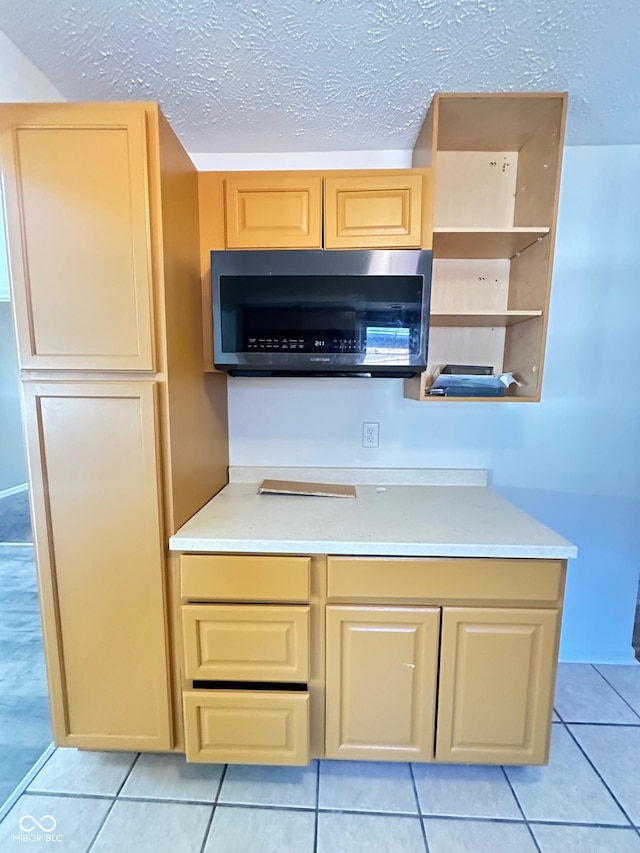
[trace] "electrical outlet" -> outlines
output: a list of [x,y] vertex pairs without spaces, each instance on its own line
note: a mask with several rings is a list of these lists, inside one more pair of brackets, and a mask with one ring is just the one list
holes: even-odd
[[378,448],[379,444],[379,423],[375,422],[368,422],[363,423],[362,438],[362,447]]

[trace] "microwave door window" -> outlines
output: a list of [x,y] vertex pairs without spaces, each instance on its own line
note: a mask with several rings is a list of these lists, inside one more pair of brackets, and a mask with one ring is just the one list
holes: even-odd
[[283,354],[311,355],[317,353],[351,355],[357,364],[401,364],[420,351],[421,341],[422,277],[417,275],[220,275],[220,320],[221,348],[223,352],[270,355],[279,360]]

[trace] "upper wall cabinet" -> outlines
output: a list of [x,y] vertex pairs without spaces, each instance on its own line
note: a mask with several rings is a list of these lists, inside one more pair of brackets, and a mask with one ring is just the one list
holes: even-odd
[[322,187],[321,178],[300,174],[263,173],[228,177],[225,182],[226,243],[230,249],[255,248],[322,248],[321,228]]
[[152,289],[145,113],[135,105],[108,110],[92,106],[63,104],[43,107],[23,125],[18,121],[5,128],[0,141],[7,216],[9,260],[14,287],[21,367],[84,370],[154,370],[151,294]]
[[432,198],[430,169],[382,170],[374,172],[258,172],[225,174],[220,183],[208,178],[213,173],[204,173],[200,184],[206,198],[200,201],[207,222],[211,221],[211,234],[207,237],[209,250],[219,247],[219,227],[209,212],[219,201],[214,197],[224,183],[224,247],[231,249],[270,249],[307,248],[346,249],[387,248],[430,248],[432,237]]
[[403,172],[399,174],[380,176],[373,174],[353,175],[325,178],[324,248],[417,248],[421,247],[422,211],[422,191],[423,177],[421,173]]
[[435,96],[414,150],[414,166],[432,166],[435,176],[432,282],[428,369],[421,377],[406,382],[405,395],[421,400],[443,400],[428,394],[436,366],[449,363],[492,367],[495,373],[512,372],[522,384],[509,389],[507,399],[534,401],[540,400],[546,336],[566,106],[565,94],[447,95]]

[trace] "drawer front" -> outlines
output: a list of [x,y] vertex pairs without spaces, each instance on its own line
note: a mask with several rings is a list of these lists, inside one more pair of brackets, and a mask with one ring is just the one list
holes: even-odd
[[191,762],[293,765],[305,765],[309,763],[309,694],[241,691],[191,691],[183,693],[186,758]]
[[328,600],[335,601],[364,599],[371,600],[457,602],[491,601],[508,603],[521,602],[557,603],[562,599],[564,575],[564,562],[551,560],[436,558],[381,558],[331,557],[328,561]]
[[186,678],[192,680],[218,680],[307,682],[309,666],[309,606],[205,605],[187,605],[182,608]]
[[183,601],[278,602],[298,602],[305,603],[309,601],[309,585],[310,557],[255,556],[235,555],[183,555],[181,559],[181,594]]

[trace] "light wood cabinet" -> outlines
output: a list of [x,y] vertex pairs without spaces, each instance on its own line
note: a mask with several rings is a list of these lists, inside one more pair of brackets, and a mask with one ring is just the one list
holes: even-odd
[[186,757],[189,762],[204,762],[254,764],[305,765],[309,763],[309,697],[307,693],[220,691],[191,691],[184,694]]
[[162,567],[164,548],[159,488],[156,389],[153,383],[127,382],[28,382],[23,385],[34,523],[53,727],[57,743],[95,749],[167,749],[171,747],[169,675],[167,665]]
[[554,689],[559,628],[559,610],[476,608],[445,608],[442,616],[436,757],[437,761],[503,764],[542,764],[548,761],[549,738],[548,734]]
[[263,681],[307,683],[309,673],[309,606],[287,606],[207,605],[189,605],[182,608],[183,634],[185,654],[185,678],[192,680]]
[[381,248],[431,248],[433,217],[433,176],[430,168],[367,171],[225,172],[202,172],[198,173],[203,352],[203,363],[206,371],[214,373],[211,282],[211,251],[229,249]]
[[226,178],[225,191],[226,246],[231,249],[250,248],[322,248],[321,223],[322,195],[321,178],[302,174],[267,173],[247,175],[241,174]]
[[190,600],[224,602],[308,602],[310,593],[310,557],[278,556],[184,554],[181,559],[181,595],[183,603]]
[[310,558],[292,556],[205,554],[182,554],[179,561],[180,615],[182,643],[182,700],[184,711],[185,750],[188,761],[215,761],[254,764],[308,764],[310,757],[312,706],[318,704],[318,672],[318,648],[313,659],[310,653],[313,605],[292,603],[310,600]]
[[428,362],[427,372],[405,383],[405,396],[424,401],[444,400],[428,394],[437,366],[446,363],[491,366],[496,374],[511,371],[523,385],[511,387],[503,400],[539,401],[541,393],[567,96],[560,94],[508,94],[436,94],[414,149],[413,166],[432,167],[435,178],[433,246],[434,253]]
[[327,758],[430,761],[433,756],[433,738],[436,695],[439,622],[440,612],[436,608],[329,607],[327,611],[327,675],[326,754]]
[[164,750],[182,746],[182,699],[174,687],[179,666],[169,642],[169,610],[166,572],[167,538],[227,482],[226,378],[202,374],[197,172],[155,103],[115,104],[5,104],[0,106],[0,162],[5,190],[10,267],[25,405],[32,513],[55,744],[93,749]]
[[420,248],[422,239],[423,175],[419,172],[407,172],[381,176],[374,173],[329,177],[324,180],[324,246],[328,249],[369,248]]
[[35,125],[32,116],[15,124],[2,135],[1,148],[10,260],[18,330],[20,367],[45,368],[92,370],[154,370],[151,257],[145,111],[131,105],[106,112],[101,107],[52,105],[39,109]]
[[[182,689],[188,760],[241,761],[247,763],[298,763],[304,754],[314,758],[490,764],[542,764],[547,762],[566,565],[562,560],[431,557],[295,556],[224,554],[181,554],[179,590],[184,656]],[[219,585],[218,567],[247,579],[273,570],[282,603],[226,603],[227,586]],[[297,586],[304,570],[310,604],[301,605],[287,599],[287,591]],[[282,566],[293,570],[283,586]],[[211,599],[215,588],[223,596],[218,603]]]
[[350,557],[329,556],[327,570],[326,693],[326,757],[501,764],[542,764],[547,762],[565,572],[565,564],[558,560]]

